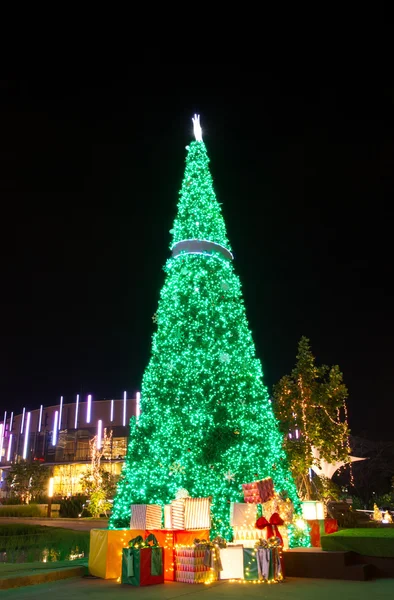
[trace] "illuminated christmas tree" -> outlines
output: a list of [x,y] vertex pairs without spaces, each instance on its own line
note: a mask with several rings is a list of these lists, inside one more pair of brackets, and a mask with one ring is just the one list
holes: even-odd
[[243,501],[242,484],[272,476],[277,493],[286,493],[293,501],[298,512],[299,502],[282,445],[282,440],[263,379],[261,364],[255,354],[255,348],[248,325],[239,279],[234,270],[233,259],[220,206],[216,198],[208,165],[209,161],[203,140],[198,116],[193,121],[196,140],[187,147],[186,165],[175,222],[172,231],[171,257],[165,265],[166,276],[154,321],[158,330],[153,334],[151,358],[143,376],[140,417],[131,419],[128,452],[114,504],[110,527],[128,527],[131,503],[169,504],[180,488],[186,489],[192,497],[212,497],[211,513],[213,522],[211,536],[221,535],[232,540],[232,532],[229,522],[231,501]]

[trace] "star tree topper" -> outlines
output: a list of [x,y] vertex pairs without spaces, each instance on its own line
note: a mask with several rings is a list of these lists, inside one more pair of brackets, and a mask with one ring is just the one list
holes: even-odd
[[196,141],[202,141],[202,130],[200,124],[200,115],[195,114],[193,118],[192,117],[194,132],[194,134]]

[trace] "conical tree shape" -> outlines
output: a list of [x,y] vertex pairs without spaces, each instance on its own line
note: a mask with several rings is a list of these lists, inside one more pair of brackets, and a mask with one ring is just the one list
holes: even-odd
[[243,501],[241,484],[272,476],[277,492],[286,492],[299,509],[299,501],[282,446],[282,441],[262,377],[262,370],[248,326],[239,278],[235,273],[224,221],[213,188],[204,141],[193,141],[188,148],[185,173],[173,233],[172,256],[165,266],[166,278],[161,292],[157,314],[157,331],[153,334],[151,358],[143,377],[140,419],[131,419],[128,451],[110,521],[110,527],[124,527],[129,525],[131,503],[152,503],[167,504],[175,498],[177,490],[185,487],[193,498],[212,496],[212,536],[221,535],[231,540],[230,501]]

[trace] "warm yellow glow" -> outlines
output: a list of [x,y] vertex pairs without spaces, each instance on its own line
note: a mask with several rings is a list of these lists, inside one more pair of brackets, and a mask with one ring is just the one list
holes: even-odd
[[325,518],[324,509],[324,503],[322,502],[316,502],[316,517],[318,520],[322,520]]
[[54,479],[52,476],[49,480],[48,489],[48,497],[51,498],[53,497],[54,487]]
[[315,501],[305,501],[303,502],[302,503],[302,515],[305,520],[315,520],[318,518],[317,515],[317,508],[316,506],[317,502]]

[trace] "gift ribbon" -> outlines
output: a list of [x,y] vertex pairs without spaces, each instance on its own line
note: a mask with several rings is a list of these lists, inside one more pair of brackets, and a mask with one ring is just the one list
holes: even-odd
[[226,544],[225,539],[217,537],[214,541],[210,542],[206,540],[202,540],[196,539],[194,541],[196,547],[205,551],[204,554],[203,564],[217,572],[218,572],[223,570],[220,554],[219,544],[224,548]]
[[132,550],[132,548],[130,548],[128,549],[127,560],[127,576],[129,577],[133,577],[134,575],[134,558]]
[[279,526],[284,524],[283,520],[278,513],[273,513],[271,516],[269,521],[264,517],[260,517],[256,522],[256,528],[263,530],[266,526],[267,530],[267,538],[276,537],[280,539],[281,545],[283,545],[283,540],[278,527]]

